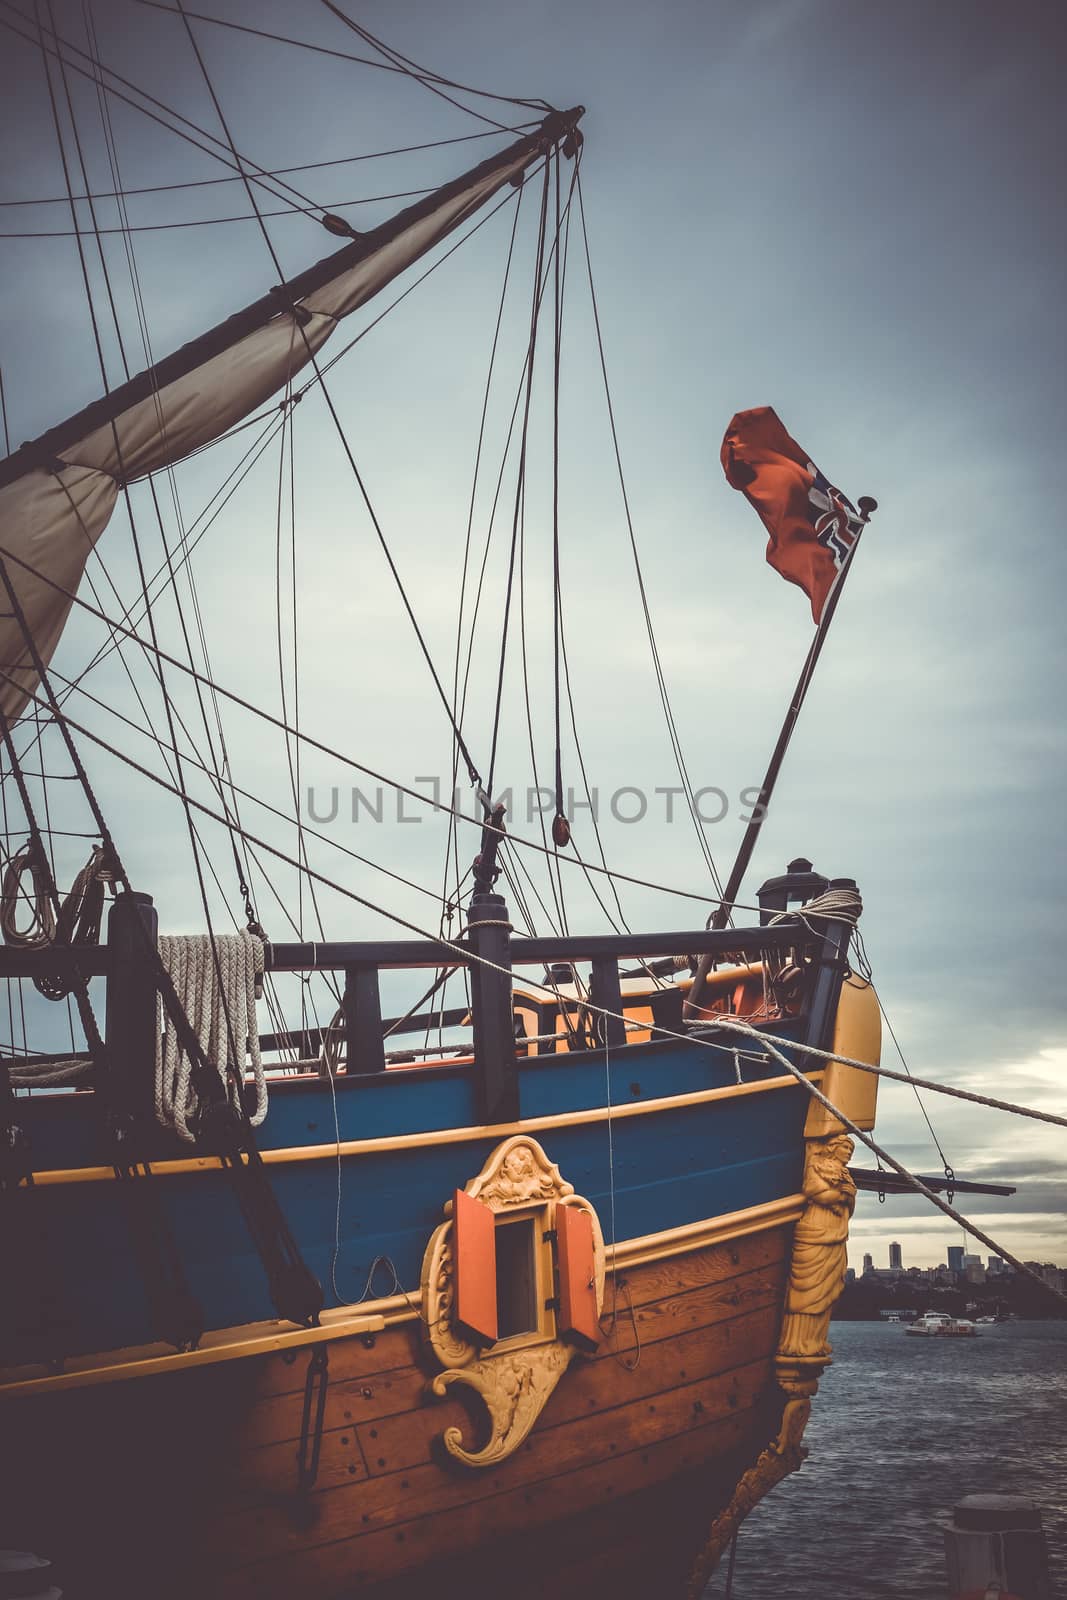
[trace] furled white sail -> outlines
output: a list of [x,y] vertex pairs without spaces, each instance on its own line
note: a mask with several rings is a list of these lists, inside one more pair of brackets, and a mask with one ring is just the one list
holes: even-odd
[[[337,270],[329,276],[329,260],[291,283],[289,306],[281,294],[276,313],[167,382],[168,362],[162,363],[139,396],[57,450],[24,448],[25,468],[0,487],[0,554],[37,652],[46,666],[58,642],[90,552],[106,526],[122,485],[173,463],[220,436],[284,387],[333,333],[339,319],[353,312],[459,225],[541,153],[551,139],[547,126],[439,192],[439,204],[419,203],[367,239],[368,249],[350,245],[335,254]],[[21,714],[38,682],[22,622],[0,589],[0,708],[9,721]],[[301,292],[309,275],[317,280],[307,292]],[[388,235],[375,247],[377,233]]]

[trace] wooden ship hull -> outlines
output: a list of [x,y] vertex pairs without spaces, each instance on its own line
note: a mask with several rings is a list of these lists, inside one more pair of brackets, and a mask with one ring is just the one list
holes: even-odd
[[[322,1281],[366,1281],[365,1295],[299,1327],[274,1315],[222,1160],[159,1141],[146,1176],[120,1181],[101,1144],[90,1091],[17,1102],[34,1159],[34,1181],[8,1194],[8,1218],[34,1246],[14,1277],[22,1358],[3,1373],[1,1543],[46,1553],[74,1595],[168,1593],[238,1597],[457,1594],[505,1573],[512,1594],[583,1593],[595,1578],[621,1594],[678,1593],[702,1582],[743,1516],[801,1458],[803,1425],[829,1350],[825,1332],[845,1268],[845,1238],[853,1199],[843,1127],[780,1062],[729,1027],[748,1015],[857,1126],[874,1124],[874,1076],[792,1051],[797,1042],[876,1062],[879,1012],[872,988],[848,969],[848,925],[806,918],[750,930],[553,943],[558,960],[591,959],[604,1040],[559,1026],[581,1012],[575,989],[548,1001],[502,975],[493,994],[476,988],[472,1050],[436,1066],[386,1065],[370,948],[318,946],[312,958],[346,968],[348,1071],[278,1080],[258,1143],[261,1161],[308,1264]],[[194,1349],[152,1341],[152,1291],[133,1267],[129,1217],[151,1194],[206,1317]],[[618,958],[688,944],[727,960],[711,977],[690,1037],[681,1024],[687,981],[620,983]],[[490,960],[544,960],[544,952],[486,926]],[[125,981],[115,931],[95,958],[118,992]],[[377,964],[434,964],[436,950],[376,949]],[[308,951],[277,946],[274,963],[300,966]],[[787,974],[791,1001],[767,1006]],[[49,1301],[33,1263],[63,1293]],[[120,1035],[132,1011],[109,1012]]]

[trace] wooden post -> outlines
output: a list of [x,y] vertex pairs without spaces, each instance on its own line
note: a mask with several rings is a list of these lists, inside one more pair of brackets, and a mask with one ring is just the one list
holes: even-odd
[[965,1596],[995,1593],[1021,1600],[1050,1600],[1052,1593],[1048,1564],[1048,1553],[1040,1511],[1029,1498],[1017,1495],[973,1494],[956,1503],[950,1520],[940,1523],[944,1534],[949,1591],[954,1600],[964,1600]]
[[621,1020],[622,997],[617,958],[605,957],[593,957],[591,975],[590,998],[593,1005],[616,1015],[606,1017],[593,1014],[597,1037],[601,1039],[608,1048],[613,1050],[625,1044],[626,1036],[625,1023]]
[[105,1012],[105,1042],[108,1065],[118,1090],[118,1098],[128,1114],[138,1123],[153,1117],[155,1069],[158,1027],[155,954],[159,920],[150,895],[134,891],[117,894],[108,913],[107,942],[112,964],[107,981]]
[[375,966],[346,967],[343,1006],[345,1024],[347,1071],[349,1075],[374,1073],[385,1070],[385,1059],[378,970]]
[[469,939],[473,953],[480,959],[471,964],[471,985],[476,1084],[476,1114],[483,1124],[515,1121],[520,1115],[513,1015],[509,915],[504,897],[480,887],[472,894],[468,916]]
[[[808,1042],[817,1048],[829,1049],[832,1044],[832,1037],[849,944],[852,936],[853,925],[839,919],[826,920],[823,944],[817,958],[818,968],[811,994],[809,1034]],[[841,878],[829,880],[829,889],[856,889],[855,880]]]

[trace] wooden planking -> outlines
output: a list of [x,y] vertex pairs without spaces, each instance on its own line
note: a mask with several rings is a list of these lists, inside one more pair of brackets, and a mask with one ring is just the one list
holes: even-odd
[[740,1273],[785,1257],[791,1245],[792,1224],[753,1234],[730,1242],[705,1246],[683,1255],[624,1269],[621,1275],[630,1285],[634,1300],[638,1304],[728,1280]]
[[[780,1298],[785,1278],[785,1258],[714,1285],[643,1303],[641,1284],[635,1284],[632,1304],[629,1275],[615,1300],[611,1278],[608,1282],[605,1325],[609,1337],[593,1360],[612,1359],[616,1353],[635,1350],[634,1324],[641,1346],[672,1337],[687,1329],[712,1326]],[[372,1420],[422,1404],[436,1364],[422,1350],[415,1362],[339,1382],[335,1375],[337,1363],[331,1358],[325,1424],[326,1431]],[[299,1437],[303,1400],[303,1387],[298,1392],[274,1397],[256,1406],[241,1430],[241,1449],[250,1449]],[[299,1378],[306,1370],[306,1360],[295,1368]]]
[[[468,1438],[472,1430],[462,1401],[457,1399],[360,1426],[356,1431],[372,1477],[394,1473],[429,1460],[432,1443],[449,1424],[461,1427]],[[562,1431],[553,1442],[556,1450],[568,1453],[582,1447],[600,1429],[629,1426],[631,1406],[617,1406],[609,1413],[603,1409],[620,1390],[619,1372],[600,1366],[576,1375],[578,1382],[598,1383],[597,1409]],[[705,1398],[698,1386],[686,1385],[661,1398],[674,1407],[683,1403],[687,1390],[693,1388],[692,1403]],[[763,1314],[768,1345],[773,1337],[774,1319]],[[724,1381],[721,1371],[702,1383],[714,1386]],[[566,1391],[560,1398],[561,1407],[567,1399]],[[650,1404],[651,1413],[656,1414],[656,1405]],[[709,1404],[715,1396],[709,1389]],[[670,1358],[670,1346],[666,1347],[666,1357]],[[659,1424],[651,1424],[653,1434]],[[548,1407],[542,1421],[548,1420]]]
[[[749,1349],[745,1365],[680,1384],[666,1391],[652,1390],[629,1402],[606,1410],[601,1402],[593,1414],[567,1414],[558,1425],[540,1428],[513,1457],[488,1473],[454,1473],[443,1469],[431,1458],[430,1443],[453,1418],[447,1405],[393,1420],[393,1428],[367,1428],[362,1442],[370,1477],[315,1495],[316,1521],[311,1531],[277,1515],[277,1506],[225,1517],[212,1531],[213,1556],[223,1565],[238,1565],[268,1553],[281,1553],[351,1535],[354,1527],[370,1528],[404,1523],[442,1507],[485,1506],[484,1538],[495,1532],[493,1506],[502,1491],[589,1466],[620,1453],[672,1437],[754,1405],[771,1381],[770,1353],[752,1361]],[[660,1368],[660,1378],[676,1382],[678,1366]],[[619,1370],[602,1375],[618,1384]],[[582,1412],[575,1396],[573,1413]]]
[[[766,1411],[751,1406],[730,1416],[702,1419],[696,1427],[643,1447],[639,1444],[592,1466],[554,1473],[537,1482],[508,1489],[481,1503],[446,1507],[400,1526],[380,1528],[353,1536],[351,1522],[310,1553],[299,1549],[254,1563],[220,1578],[219,1593],[227,1600],[285,1600],[312,1588],[317,1600],[362,1592],[370,1585],[406,1571],[412,1574],[411,1594],[458,1592],[439,1583],[448,1558],[476,1549],[488,1536],[514,1538],[604,1505],[681,1473],[699,1471],[729,1452],[759,1449],[766,1431]],[[538,1593],[556,1592],[552,1571],[555,1560],[554,1540],[538,1540],[536,1564],[545,1572],[530,1572]],[[521,1580],[522,1564],[510,1543],[506,1587],[511,1591],[510,1572]]]
[[[627,1372],[616,1360],[591,1362],[572,1369],[556,1391],[538,1426],[538,1433],[643,1398],[654,1398],[676,1386],[712,1377],[745,1363],[772,1344],[777,1325],[777,1296],[758,1311],[727,1324],[726,1337],[709,1338],[707,1328],[694,1329],[668,1342],[643,1347],[635,1371]],[[222,1501],[236,1506],[254,1499],[279,1504],[296,1488],[296,1439],[250,1451],[235,1465],[235,1477]],[[381,1422],[360,1429],[347,1425],[323,1435],[316,1493],[343,1487],[368,1477],[368,1460],[377,1468],[384,1427]],[[432,1402],[418,1413],[434,1439],[453,1421],[469,1430],[469,1420],[458,1401],[450,1408]],[[370,1475],[380,1478],[383,1469],[378,1468]],[[425,1382],[419,1398],[425,1400]]]
[[[731,1242],[704,1246],[665,1260],[624,1269],[619,1278],[620,1285],[625,1279],[635,1306],[722,1282],[757,1267],[786,1259],[793,1230],[791,1224],[755,1233]],[[354,1338],[330,1347],[331,1385],[355,1379],[372,1381],[383,1372],[418,1363],[422,1347],[421,1328],[415,1320],[363,1338]],[[306,1363],[303,1358],[291,1362],[273,1355],[249,1366],[247,1396],[259,1399],[290,1393],[302,1393]],[[611,1303],[613,1274],[607,1274],[607,1305]]]
[[[103,1434],[132,1461],[142,1459],[147,1441],[168,1439],[167,1484],[131,1472],[118,1499],[88,1462],[79,1470],[72,1459],[70,1491],[84,1512],[77,1541],[96,1541],[106,1562],[110,1538],[133,1542],[135,1532],[105,1534],[121,1504],[123,1525],[136,1531],[136,1540],[151,1550],[164,1535],[158,1523],[166,1507],[194,1531],[187,1557],[215,1568],[235,1559],[256,1564],[271,1553],[318,1588],[320,1558],[332,1570],[332,1556],[321,1556],[335,1542],[352,1540],[354,1532],[383,1539],[414,1521],[448,1513],[468,1517],[480,1528],[473,1542],[481,1544],[498,1531],[493,1508],[500,1493],[526,1492],[543,1499],[542,1484],[564,1472],[573,1482],[644,1441],[650,1449],[677,1435],[682,1445],[717,1414],[729,1421],[771,1392],[771,1358],[781,1305],[789,1227],[643,1265],[620,1275],[619,1335],[624,1350],[634,1351],[628,1292],[642,1347],[640,1362],[631,1376],[611,1352],[580,1360],[561,1384],[534,1436],[513,1460],[489,1474],[453,1475],[432,1462],[429,1444],[452,1418],[447,1402],[427,1407],[423,1398],[432,1363],[423,1355],[417,1323],[330,1347],[330,1406],[324,1438],[319,1489],[306,1501],[300,1530],[290,1524],[306,1355],[290,1364],[277,1357],[176,1375],[129,1387],[127,1404],[115,1408],[118,1390],[85,1391],[85,1414],[77,1431],[88,1441]],[[414,1465],[390,1471],[379,1466],[378,1416],[392,1427],[407,1409],[425,1430]],[[748,1399],[722,1370],[748,1365],[760,1372]],[[260,1450],[245,1451],[251,1429],[265,1444]],[[80,1453],[66,1428],[67,1455]]]

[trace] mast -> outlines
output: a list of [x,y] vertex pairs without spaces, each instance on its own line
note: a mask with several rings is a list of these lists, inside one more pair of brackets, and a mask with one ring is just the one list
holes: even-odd
[[[844,584],[859,546],[861,534],[878,504],[871,496],[862,496],[858,501],[860,529],[843,563],[836,582],[828,597],[787,711],[766,771],[759,793],[720,902],[708,923],[710,930],[725,929],[730,918],[762,826],[766,818],[776,783],[834,615]],[[699,958],[691,988],[683,1006],[683,1014],[689,1019],[699,1008],[705,983],[713,958],[706,954]]]
[[[760,789],[758,798],[741,843],[720,904],[708,925],[714,929],[724,928],[730,916],[758,838],[760,829],[767,815],[779,773],[829,630],[840,595],[860,541],[858,535],[849,552],[826,605],[808,652]],[[866,495],[858,500],[861,523],[865,526],[878,503]]]

